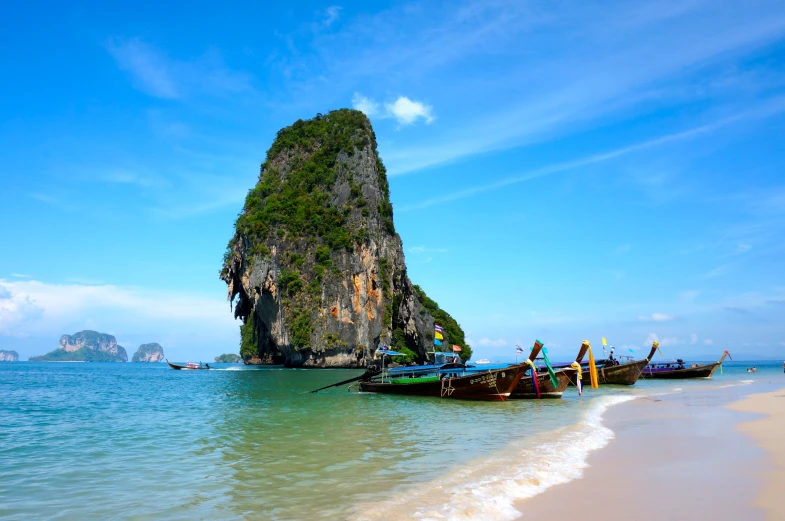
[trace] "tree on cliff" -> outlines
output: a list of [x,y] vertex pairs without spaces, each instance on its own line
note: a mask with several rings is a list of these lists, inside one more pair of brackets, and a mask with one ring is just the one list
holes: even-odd
[[248,194],[225,255],[220,277],[228,284],[228,295],[237,317],[241,318],[241,354],[248,363],[285,363],[289,365],[358,367],[368,364],[378,345],[394,345],[409,352],[411,359],[422,360],[433,347],[433,326],[435,316],[445,328],[445,345],[460,344],[465,360],[472,355],[459,324],[408,279],[400,236],[395,232],[386,171],[377,153],[375,136],[368,118],[358,110],[340,109],[306,121],[300,120],[279,132],[260,169],[259,182]]

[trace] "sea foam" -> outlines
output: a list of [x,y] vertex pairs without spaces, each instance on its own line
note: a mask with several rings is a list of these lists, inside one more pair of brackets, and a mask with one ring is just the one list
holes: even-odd
[[[579,422],[572,425],[511,442],[504,450],[469,462],[454,469],[447,474],[431,482],[418,484],[415,489],[407,489],[385,501],[357,505],[353,519],[366,520],[411,518],[425,521],[436,520],[513,520],[523,515],[515,506],[516,501],[532,497],[555,485],[565,483],[581,477],[589,454],[607,445],[614,435],[612,430],[602,425],[602,415],[611,406],[634,399],[634,396],[600,396],[590,401]],[[520,421],[536,421],[536,415],[529,415]]]

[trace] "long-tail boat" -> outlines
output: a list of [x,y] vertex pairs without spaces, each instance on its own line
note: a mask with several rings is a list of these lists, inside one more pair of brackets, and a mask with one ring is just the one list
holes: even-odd
[[[570,367],[566,367],[555,370],[555,373],[558,385],[554,385],[547,370],[537,371],[537,385],[535,386],[532,376],[525,376],[518,383],[513,390],[509,398],[513,399],[561,398],[565,390],[570,383],[575,381],[577,377],[577,370]],[[575,360],[576,364],[580,364],[589,348],[589,344],[584,341]],[[542,348],[542,344],[538,341],[535,345],[530,355],[529,360],[534,360]]]
[[[621,363],[613,357],[612,351],[609,358],[597,360],[596,365],[599,383],[601,384],[622,385],[634,385],[637,381],[646,367],[650,362],[658,348],[658,343],[654,342],[648,355],[644,360],[632,361]],[[589,384],[590,380],[589,370],[582,373],[582,382],[584,385]]]
[[713,374],[721,365],[726,357],[730,356],[729,350],[725,350],[718,362],[699,365],[695,364],[688,368],[680,358],[674,362],[666,362],[650,363],[642,372],[642,377],[649,379],[676,379],[699,378],[710,378]]
[[359,382],[359,391],[364,392],[419,396],[425,396],[458,399],[505,401],[510,395],[511,391],[529,368],[526,363],[487,371],[467,373],[463,364],[452,364],[404,367],[384,370],[377,376],[371,376]]
[[177,370],[206,370],[210,369],[209,364],[198,364],[190,362],[186,362],[186,365],[180,365],[169,362],[167,358],[166,361],[170,368]]

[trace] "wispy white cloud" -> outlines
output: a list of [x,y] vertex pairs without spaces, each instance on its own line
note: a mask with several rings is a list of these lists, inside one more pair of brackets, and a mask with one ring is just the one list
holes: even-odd
[[592,155],[576,160],[553,164],[490,183],[467,188],[448,194],[420,202],[399,207],[399,211],[408,211],[425,208],[465,198],[485,192],[499,189],[558,173],[574,170],[583,167],[612,160],[636,152],[688,139],[712,132],[731,123],[747,117],[761,117],[785,111],[785,96],[776,103],[769,104],[769,111],[751,110],[745,115],[739,115],[684,131],[666,135],[606,152]]
[[708,339],[708,338],[703,340],[703,344],[708,346],[709,345],[713,345],[714,343],[712,339]]
[[343,8],[341,6],[333,5],[328,7],[324,11],[324,18],[322,22],[323,26],[327,27],[331,26],[334,22],[338,21],[340,17],[340,12]]
[[614,249],[614,253],[619,254],[621,254],[626,253],[630,251],[632,247],[630,244],[624,244],[619,246]]
[[691,333],[690,336],[689,344],[691,345],[695,345],[698,341],[699,336],[695,333]]
[[160,331],[180,331],[184,336],[198,330],[211,337],[216,331],[230,339],[235,335],[237,326],[225,300],[186,292],[163,291],[102,284],[71,283],[67,284],[52,284],[34,280],[14,281],[0,279],[0,287],[9,297],[0,300],[0,334],[11,336],[37,336],[48,335],[58,337],[65,332],[83,329],[88,325],[106,330],[127,331],[156,329]]
[[645,316],[639,316],[639,320],[645,322],[664,322],[671,321],[676,318],[672,315],[661,313],[652,313],[651,315]]
[[432,107],[418,101],[413,101],[405,96],[399,96],[394,102],[385,104],[386,111],[391,117],[395,118],[398,123],[402,125],[409,125],[415,122],[419,119],[423,119],[426,123],[430,123],[435,119],[433,115]]
[[155,49],[137,38],[128,40],[112,39],[107,44],[107,49],[115,59],[119,68],[131,76],[136,87],[141,90],[153,96],[163,98],[175,98],[179,96],[178,89],[172,76],[171,63]]
[[432,107],[421,102],[412,100],[405,96],[400,96],[391,102],[384,103],[384,111],[380,110],[381,105],[374,100],[355,92],[352,99],[352,104],[354,108],[361,111],[370,117],[378,117],[382,119],[389,118],[393,118],[402,126],[410,125],[421,119],[428,123],[434,122],[433,110]]
[[730,264],[726,264],[717,267],[706,272],[701,275],[701,279],[710,279],[718,277],[727,274],[730,268]]
[[409,252],[414,254],[431,253],[445,253],[450,250],[443,248],[434,248],[422,246],[414,246],[407,249]]
[[352,106],[357,110],[361,111],[369,117],[377,116],[379,113],[380,104],[375,101],[358,93],[354,93],[352,100]]
[[23,279],[27,278],[31,278],[32,276],[28,274],[12,273],[11,275],[16,278],[23,278]]
[[644,345],[650,345],[654,342],[659,342],[661,347],[665,347],[679,344],[679,340],[675,337],[663,337],[661,340],[656,333],[650,333],[645,340]]
[[680,300],[689,302],[695,300],[696,298],[700,293],[698,290],[687,290],[679,293],[679,296]]
[[252,77],[248,72],[232,70],[225,65],[221,56],[214,50],[209,50],[201,56],[192,60],[173,60],[158,49],[138,38],[125,39],[113,38],[108,41],[106,47],[115,60],[119,68],[130,76],[134,87],[152,96],[167,99],[177,99],[196,93],[220,95],[244,93],[248,94],[255,92],[252,83]]
[[[637,111],[648,111],[653,104],[663,105],[670,99],[705,99],[720,88],[706,85],[700,71],[734,54],[742,55],[779,40],[785,27],[785,12],[772,1],[756,9],[745,9],[733,2],[721,9],[711,8],[709,3],[695,3],[696,9],[681,10],[675,19],[639,14],[658,11],[660,2],[648,2],[615,6],[602,15],[592,6],[571,4],[568,9],[553,8],[533,11],[529,4],[479,7],[474,2],[467,9],[483,12],[469,28],[450,15],[431,21],[431,29],[418,37],[395,23],[395,16],[388,11],[377,19],[374,31],[384,34],[374,39],[380,44],[367,47],[356,55],[335,60],[335,74],[347,74],[347,65],[357,76],[418,77],[448,62],[456,67],[469,66],[478,54],[492,56],[495,61],[520,65],[513,71],[494,71],[512,93],[515,101],[498,104],[494,110],[472,112],[463,99],[443,100],[440,104],[451,102],[462,114],[445,132],[416,144],[384,151],[389,170],[395,174],[420,170],[467,156],[521,146],[575,132],[613,118],[622,119]],[[562,27],[571,27],[584,44],[563,49],[563,40],[553,37]],[[535,46],[554,49],[542,61],[510,48]],[[486,95],[495,95],[484,77],[472,85]],[[370,29],[366,18],[351,36],[368,36]],[[464,49],[465,41],[472,41],[470,50]],[[628,23],[633,18],[641,20],[639,24]]]
[[481,338],[477,343],[477,345],[485,347],[490,346],[498,347],[508,345],[508,343],[505,339],[499,338],[500,339]]

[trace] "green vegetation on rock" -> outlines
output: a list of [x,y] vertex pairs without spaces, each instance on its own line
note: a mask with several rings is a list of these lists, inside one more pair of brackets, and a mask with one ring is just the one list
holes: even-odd
[[[262,164],[259,184],[248,193],[243,210],[235,223],[236,232],[245,236],[256,246],[268,238],[271,230],[275,230],[279,238],[311,236],[319,237],[333,250],[353,250],[352,238],[358,230],[348,229],[345,214],[341,208],[329,204],[330,192],[337,179],[337,159],[340,154],[353,155],[356,148],[364,148],[373,138],[364,115],[356,111],[343,109],[334,111],[325,116],[319,115],[310,121],[299,120],[291,126],[281,130],[267,154],[267,160]],[[274,160],[282,156],[295,159],[284,174]],[[392,206],[386,201],[383,215],[392,220]]]
[[438,304],[427,296],[423,290],[417,285],[413,286],[423,306],[433,317],[435,322],[443,327],[445,336],[445,351],[451,351],[452,347],[446,343],[458,345],[461,347],[460,357],[464,361],[469,360],[472,355],[472,348],[466,343],[464,332],[455,319],[448,313],[440,308]]
[[116,362],[125,360],[118,360],[118,356],[104,351],[96,351],[87,347],[83,347],[78,350],[69,352],[64,350],[58,349],[47,354],[39,356],[34,356],[29,358],[30,361],[74,361],[97,362]]
[[214,361],[218,363],[239,363],[243,361],[239,355],[235,354],[230,354],[226,353],[228,354],[223,354],[218,356],[214,358]]

